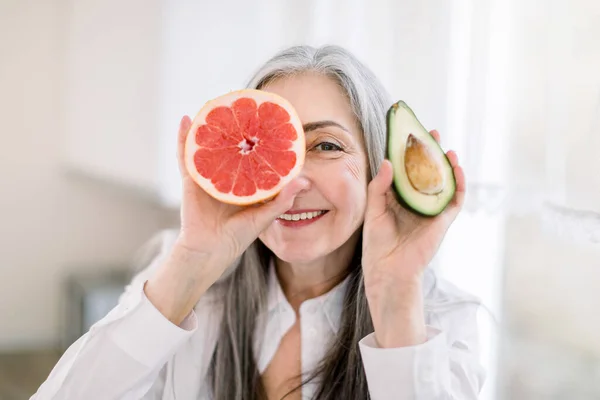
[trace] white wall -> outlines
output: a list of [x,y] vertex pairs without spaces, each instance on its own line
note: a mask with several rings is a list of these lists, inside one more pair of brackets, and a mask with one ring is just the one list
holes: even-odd
[[0,302],[0,350],[54,344],[59,340],[60,284],[65,273],[72,269],[99,268],[127,262],[138,247],[162,226],[163,212],[127,193],[64,173],[61,160],[63,135],[62,124],[65,79],[64,72],[64,23],[67,10],[62,0],[5,0],[0,3]]
[[[65,159],[75,169],[134,187],[149,196],[158,197],[159,156],[158,117],[160,104],[159,73],[165,61],[161,57],[161,23],[163,0],[69,0],[62,3],[62,15],[61,38],[64,42],[65,77],[63,81],[64,103],[67,111],[63,125],[66,138],[64,149]],[[177,130],[177,120],[171,127],[172,137]]]

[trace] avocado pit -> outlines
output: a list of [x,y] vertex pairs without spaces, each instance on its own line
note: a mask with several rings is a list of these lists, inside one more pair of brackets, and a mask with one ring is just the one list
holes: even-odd
[[445,184],[442,163],[428,147],[425,143],[417,138],[412,133],[408,135],[406,143],[404,159],[406,174],[413,188],[419,192],[426,195],[435,195],[441,193],[444,189]]

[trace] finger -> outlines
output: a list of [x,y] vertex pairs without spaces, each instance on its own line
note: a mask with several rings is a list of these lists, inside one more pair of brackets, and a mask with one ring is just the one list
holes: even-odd
[[387,202],[387,193],[389,188],[392,183],[393,175],[393,168],[391,162],[388,160],[384,160],[378,173],[368,185],[367,202],[366,218],[375,218],[385,212],[386,212]]
[[240,225],[241,229],[247,231],[250,236],[250,241],[252,241],[278,217],[282,214],[291,209],[295,199],[298,194],[309,187],[309,182],[304,176],[293,180],[287,185],[282,190],[274,199],[266,203],[256,207],[251,207],[243,210],[237,215],[235,223]]
[[180,172],[182,178],[188,174],[187,169],[185,163],[185,145],[187,138],[187,136],[192,124],[190,117],[186,115],[181,119],[179,129],[178,138],[177,155]]
[[447,152],[446,155],[452,167],[453,168],[457,168],[455,167],[459,166],[458,157],[455,151],[451,150]]
[[456,183],[456,191],[462,193],[466,193],[466,181],[463,168],[459,166],[454,167],[454,172]]
[[438,144],[440,143],[440,135],[438,131],[436,130],[432,130],[431,132],[430,130],[430,135],[435,139]]
[[454,168],[454,173],[456,184],[456,189],[454,197],[449,205],[446,209],[441,216],[444,224],[449,225],[454,221],[461,210],[464,204],[466,195],[466,184],[464,172],[462,167],[458,166]]
[[455,219],[458,213],[462,208],[464,204],[466,195],[466,185],[464,173],[463,169],[459,166],[454,169],[454,173],[456,182],[456,189],[454,197],[445,213],[451,220]]

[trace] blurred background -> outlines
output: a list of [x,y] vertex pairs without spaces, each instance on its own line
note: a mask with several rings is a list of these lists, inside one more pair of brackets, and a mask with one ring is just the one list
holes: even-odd
[[63,350],[112,307],[128,279],[140,266],[133,261],[138,250],[160,231],[178,226],[179,190],[174,140],[181,115],[194,115],[208,99],[243,86],[256,68],[276,51],[292,44],[337,44],[346,46],[374,70],[396,100],[406,100],[427,128],[441,131],[443,147],[457,149],[470,184],[466,208],[453,226],[433,264],[441,275],[481,297],[488,310],[481,313],[482,358],[489,373],[482,400],[600,399],[600,156],[600,2],[596,0],[342,0],[270,1],[98,0],[0,0],[0,180],[4,194],[0,199],[0,400],[28,399],[46,377]]

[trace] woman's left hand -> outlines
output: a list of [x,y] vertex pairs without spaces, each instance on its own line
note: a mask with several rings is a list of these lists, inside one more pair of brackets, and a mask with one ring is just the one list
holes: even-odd
[[[367,206],[363,231],[363,250],[362,261],[365,289],[375,330],[376,340],[381,347],[402,347],[423,343],[426,339],[421,276],[436,253],[444,236],[461,209],[464,202],[466,186],[463,170],[459,165],[457,156],[452,150],[446,154],[453,168],[456,181],[456,192],[454,198],[442,213],[435,217],[421,217],[407,210],[397,202],[391,188],[393,171],[389,160],[384,161],[377,175],[369,184]],[[429,133],[439,142],[439,135],[436,130]]]

